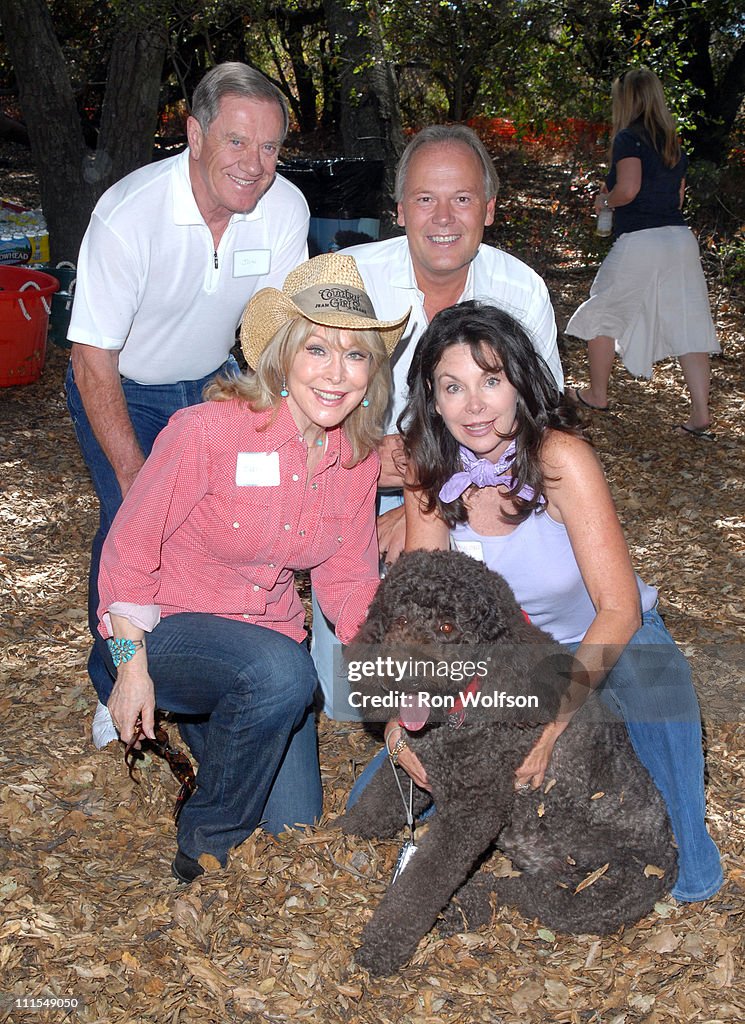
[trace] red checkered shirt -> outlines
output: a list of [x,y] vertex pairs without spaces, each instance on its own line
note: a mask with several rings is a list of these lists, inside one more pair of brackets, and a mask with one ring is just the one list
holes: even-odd
[[[304,610],[294,585],[293,569],[310,569],[314,591],[343,643],[349,641],[363,620],[379,582],[375,506],[379,459],[374,453],[352,468],[344,468],[350,459],[350,447],[341,427],[328,431],[325,451],[310,480],[306,480],[306,448],[285,402],[273,423],[269,413],[254,413],[243,400],[209,402],[176,412],[157,439],[113,523],[103,549],[99,580],[99,618],[116,602],[153,607],[154,619],[180,612],[206,612],[267,626],[300,642],[305,636]],[[279,483],[267,486],[265,476],[254,486],[238,486],[235,477],[239,453],[274,453],[278,453]],[[104,637],[111,633],[103,620],[99,627]]]

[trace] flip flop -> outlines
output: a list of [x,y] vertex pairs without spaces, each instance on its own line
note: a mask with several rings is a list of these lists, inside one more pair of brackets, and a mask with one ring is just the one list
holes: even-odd
[[604,413],[609,412],[611,407],[608,405],[601,407],[591,404],[583,399],[578,388],[576,387],[568,390],[567,395],[570,391],[574,391],[574,396],[575,404],[579,404],[581,405],[589,410]]
[[715,434],[706,428],[692,428],[688,427],[683,424],[674,425],[674,431],[681,431],[693,437],[713,441],[717,440]]

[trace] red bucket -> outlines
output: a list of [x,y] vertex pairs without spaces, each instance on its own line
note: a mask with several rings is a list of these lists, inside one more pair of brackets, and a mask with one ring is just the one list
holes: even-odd
[[0,387],[22,385],[34,382],[39,379],[45,362],[48,321],[51,307],[50,297],[59,287],[58,280],[47,274],[22,267],[0,266]]

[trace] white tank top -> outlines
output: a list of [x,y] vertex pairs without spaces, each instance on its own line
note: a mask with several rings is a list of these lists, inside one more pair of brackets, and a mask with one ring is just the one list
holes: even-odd
[[[467,523],[457,525],[451,532],[451,546],[481,561],[504,577],[511,587],[520,606],[528,615],[533,624],[544,630],[560,643],[575,643],[582,640],[596,613],[577,564],[565,526],[555,521],[545,512],[533,513],[508,534],[500,536],[484,536],[476,533]],[[637,577],[642,613],[653,609],[657,601],[657,590],[645,584]]]

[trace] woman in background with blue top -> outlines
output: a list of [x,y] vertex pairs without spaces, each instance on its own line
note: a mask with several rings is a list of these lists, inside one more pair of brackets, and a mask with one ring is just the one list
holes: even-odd
[[681,434],[711,439],[709,406],[710,354],[719,351],[696,239],[686,224],[682,212],[687,163],[658,77],[647,69],[633,69],[615,79],[612,88],[613,141],[610,173],[595,200],[595,212],[610,208],[613,212],[615,242],[593,281],[589,299],[578,308],[567,325],[567,333],[588,341],[590,386],[568,392],[583,406],[599,411],[608,411],[607,389],[616,351],[631,374],[651,378],[653,363],[672,356],[678,357],[691,401],[689,418],[675,428]]
[[[679,876],[673,895],[684,902],[705,899],[723,884],[719,853],[706,828],[700,713],[688,666],[656,611],[657,591],[637,578],[600,463],[576,424],[574,406],[568,407],[521,325],[498,308],[468,301],[437,314],[418,344],[408,376],[410,398],[399,424],[407,458],[406,549],[444,549],[453,544],[504,576],[532,622],[575,651],[576,665],[571,700],[558,721],[549,724],[517,773],[516,788],[541,785],[556,741],[590,688],[599,687],[603,700],[623,716],[635,750],[664,797],[679,848]],[[386,724],[386,743],[398,746],[398,761],[420,786],[427,788],[426,773],[405,742],[405,731],[397,720]]]

